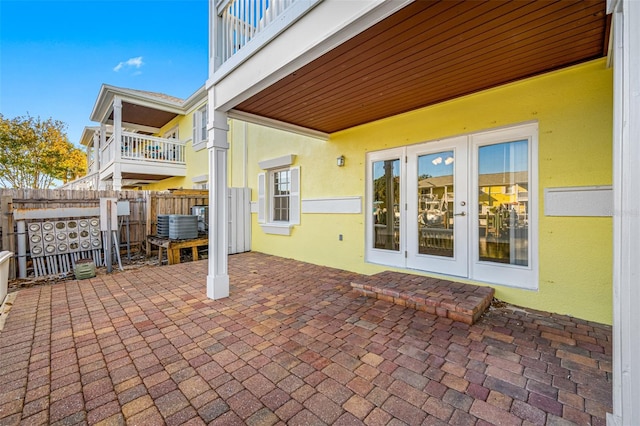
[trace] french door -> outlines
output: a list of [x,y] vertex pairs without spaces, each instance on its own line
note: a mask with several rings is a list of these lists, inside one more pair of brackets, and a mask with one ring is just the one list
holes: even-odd
[[426,271],[516,287],[537,289],[537,124],[528,124],[371,153],[367,154],[367,206],[369,213],[366,219],[366,259],[371,262]]
[[369,154],[369,173],[370,193],[369,198],[373,214],[368,226],[370,246],[368,261],[459,276],[467,276],[468,260],[468,229],[469,211],[467,191],[467,137],[459,137],[441,141],[400,148]]

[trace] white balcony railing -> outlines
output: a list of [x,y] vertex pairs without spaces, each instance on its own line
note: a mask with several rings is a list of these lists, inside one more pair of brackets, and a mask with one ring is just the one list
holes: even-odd
[[61,186],[60,189],[83,190],[95,190],[99,189],[99,172],[94,172],[86,175],[73,181],[67,183]]
[[219,7],[223,7],[221,14],[221,27],[219,35],[222,38],[220,55],[223,63],[232,56],[272,22],[276,20],[286,9],[296,2],[296,0],[231,0],[219,3]]
[[101,147],[100,163],[100,167],[104,167],[106,165],[111,163],[115,159],[115,155],[116,145],[114,142],[114,135],[111,135],[107,140],[105,146]]
[[101,162],[103,167],[115,160],[118,151],[122,160],[129,160],[180,165],[186,165],[185,148],[185,143],[175,139],[167,139],[143,135],[127,132],[122,132],[120,143],[115,143],[113,135],[108,139],[106,145],[101,151]]
[[134,133],[122,132],[121,159],[129,159],[160,162],[185,165],[185,143],[175,139],[167,139],[149,136],[140,135]]

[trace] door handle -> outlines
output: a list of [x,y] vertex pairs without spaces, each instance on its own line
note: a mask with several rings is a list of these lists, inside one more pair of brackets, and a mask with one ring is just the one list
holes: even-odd
[[466,212],[462,211],[464,212],[453,214],[453,216],[466,216]]

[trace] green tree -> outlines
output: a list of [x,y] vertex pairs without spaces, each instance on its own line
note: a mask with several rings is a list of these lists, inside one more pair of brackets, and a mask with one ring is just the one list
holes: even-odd
[[86,157],[82,151],[69,142],[66,132],[66,125],[62,122],[51,118],[44,120],[27,115],[9,119],[0,114],[0,185],[4,187],[41,189],[50,188],[60,181],[65,183],[85,174],[87,167]]

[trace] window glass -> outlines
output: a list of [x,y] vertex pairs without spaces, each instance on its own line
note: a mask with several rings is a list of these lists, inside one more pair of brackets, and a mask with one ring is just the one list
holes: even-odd
[[290,170],[287,169],[273,172],[273,221],[278,222],[289,222],[289,217],[290,191],[291,189]]
[[478,149],[479,256],[479,260],[483,261],[516,265],[528,266],[529,252],[529,199],[528,140],[517,141],[481,146]]
[[400,243],[400,211],[399,207],[400,197],[400,159],[393,159],[391,160],[378,161],[373,163],[373,210],[374,220],[372,221],[374,229],[374,234],[373,242],[374,248],[399,251]]
[[417,161],[418,171],[417,181],[418,195],[418,211],[416,212],[418,224],[418,253],[423,254],[450,257],[454,256],[454,221],[452,217],[454,196],[454,151],[444,151],[437,153],[419,156]]

